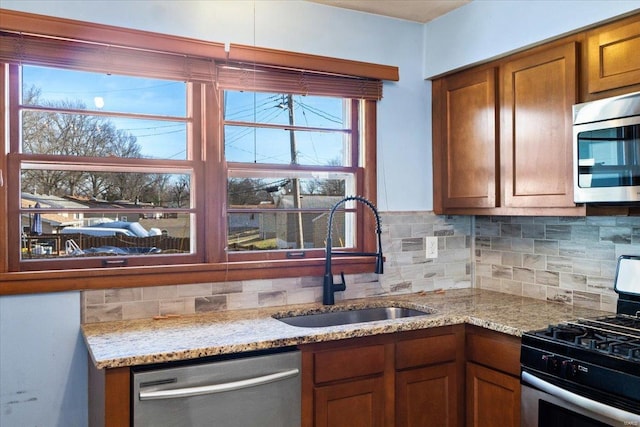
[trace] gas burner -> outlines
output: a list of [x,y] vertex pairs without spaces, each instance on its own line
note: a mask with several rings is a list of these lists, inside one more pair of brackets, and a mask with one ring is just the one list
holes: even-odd
[[613,343],[608,346],[608,352],[630,359],[630,360],[640,362],[640,341],[634,341],[636,342],[631,342]]
[[583,327],[563,324],[561,325],[549,326],[546,331],[543,332],[543,335],[555,340],[566,342],[573,342],[579,337],[585,335],[585,330]]
[[581,336],[576,336],[574,340],[574,344],[583,347],[591,349],[595,349],[607,342],[607,337],[594,331],[588,330]]

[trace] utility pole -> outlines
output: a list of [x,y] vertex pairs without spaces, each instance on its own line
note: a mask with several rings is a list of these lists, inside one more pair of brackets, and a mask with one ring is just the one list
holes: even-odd
[[[291,161],[292,164],[298,164],[297,159],[297,149],[295,133],[293,127],[295,123],[294,119],[293,100],[292,94],[287,94],[287,104],[289,115],[289,123],[291,126],[290,131],[290,139]],[[297,178],[292,179],[292,188],[294,208],[299,209],[301,208],[300,190],[300,185],[298,177]],[[302,212],[297,212],[297,227],[298,231],[297,236],[297,241],[298,249],[304,249],[303,222]]]

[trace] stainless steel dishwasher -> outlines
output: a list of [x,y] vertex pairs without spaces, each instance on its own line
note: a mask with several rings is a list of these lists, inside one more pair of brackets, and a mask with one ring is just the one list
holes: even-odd
[[168,367],[145,367],[133,368],[132,395],[133,405],[133,427],[147,426],[158,427],[170,426],[189,427],[211,426],[220,427],[299,427],[301,420],[301,408],[300,351],[294,350],[267,354],[255,354],[223,360],[215,360],[194,364],[180,364]]

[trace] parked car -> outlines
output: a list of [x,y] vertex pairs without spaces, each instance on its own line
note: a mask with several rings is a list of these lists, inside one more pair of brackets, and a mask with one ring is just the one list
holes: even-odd
[[134,233],[129,230],[120,228],[94,227],[66,227],[61,230],[61,234],[83,234],[93,236],[118,236],[116,235],[136,237]]
[[84,234],[94,236],[114,236],[119,235],[135,237],[147,237],[161,234],[161,230],[154,228],[147,230],[138,222],[116,221],[108,221],[89,226],[77,227],[66,227],[62,229],[61,234]]
[[93,225],[88,228],[98,228],[119,229],[126,230],[131,233],[131,235],[138,237],[147,237],[161,234],[160,230],[155,228],[151,228],[150,230],[146,230],[139,222],[117,221],[110,222],[105,222]]

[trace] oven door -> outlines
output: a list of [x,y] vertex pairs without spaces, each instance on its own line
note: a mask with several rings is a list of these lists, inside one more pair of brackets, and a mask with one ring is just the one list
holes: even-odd
[[640,426],[640,415],[632,413],[597,402],[580,395],[575,394],[541,379],[531,373],[523,371],[522,376],[521,405],[521,427],[596,427],[619,426]]

